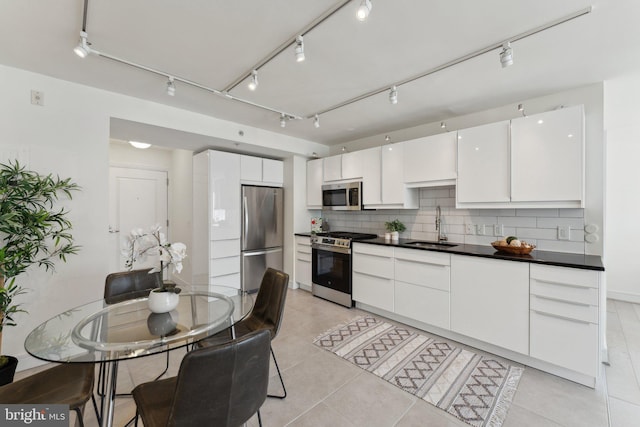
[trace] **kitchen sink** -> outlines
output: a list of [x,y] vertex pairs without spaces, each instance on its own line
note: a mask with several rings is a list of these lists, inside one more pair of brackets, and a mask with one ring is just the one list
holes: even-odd
[[445,248],[457,246],[457,244],[445,242],[429,241],[411,241],[407,242],[404,242],[403,245],[418,247],[429,248]]

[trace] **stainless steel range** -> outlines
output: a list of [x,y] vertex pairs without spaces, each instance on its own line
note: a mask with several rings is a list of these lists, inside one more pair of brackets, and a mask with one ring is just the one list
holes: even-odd
[[349,307],[353,307],[352,292],[352,262],[351,245],[352,241],[371,239],[376,238],[375,234],[344,232],[329,232],[325,233],[319,233],[311,237],[312,255],[312,293],[316,296]]

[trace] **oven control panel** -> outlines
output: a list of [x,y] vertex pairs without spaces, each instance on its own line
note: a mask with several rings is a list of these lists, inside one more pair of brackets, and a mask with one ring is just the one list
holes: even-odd
[[311,244],[329,249],[330,248],[334,248],[349,249],[351,240],[349,239],[336,238],[323,236],[316,236],[311,239]]

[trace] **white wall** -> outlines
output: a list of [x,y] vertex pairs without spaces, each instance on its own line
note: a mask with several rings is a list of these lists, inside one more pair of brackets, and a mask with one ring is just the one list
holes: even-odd
[[[599,83],[562,92],[521,101],[527,114],[534,114],[551,110],[563,105],[567,106],[583,104],[585,108],[585,190],[584,224],[594,224],[602,231],[604,224],[604,171],[603,114],[603,84]],[[345,145],[350,152],[384,144],[384,135],[389,135],[392,142],[399,142],[443,132],[438,122],[391,132],[350,142]],[[452,131],[517,117],[521,114],[517,109],[517,103],[446,120],[447,130]],[[584,253],[592,255],[603,255],[603,235],[599,232],[599,240],[593,243],[584,242]],[[574,252],[582,252],[574,245],[563,247],[548,247],[547,250],[558,250]],[[341,146],[332,147],[332,154],[338,154]],[[546,165],[532,165],[533,170],[537,167],[542,168]],[[540,217],[548,217],[548,212],[542,212]],[[480,210],[477,216],[483,216]],[[530,210],[527,215],[531,216]]]
[[608,297],[640,303],[640,265],[637,259],[637,243],[640,239],[640,228],[637,224],[640,217],[640,197],[636,186],[640,181],[640,169],[637,164],[640,157],[640,106],[637,101],[640,97],[640,73],[621,77],[605,82],[605,101],[606,163],[607,167],[606,186],[606,220],[605,224],[606,240],[606,258]]
[[[58,264],[56,274],[50,274],[34,268],[18,280],[31,291],[20,299],[28,313],[15,315],[19,327],[6,328],[3,335],[3,352],[17,356],[21,361],[18,369],[25,369],[40,363],[26,354],[23,345],[26,335],[38,325],[57,314],[78,305],[101,297],[109,262],[105,252],[108,230],[108,180],[110,121],[112,117],[230,140],[238,139],[238,124],[178,109],[88,87],[9,67],[0,66],[0,81],[3,85],[0,100],[0,154],[19,150],[27,157],[31,168],[42,173],[53,172],[65,177],[70,176],[83,188],[69,204],[76,242],[82,247],[78,256],[69,257],[67,264]],[[318,150],[319,145],[311,142],[245,126],[245,133],[242,142],[301,154]],[[30,105],[30,93],[32,89],[44,91],[46,101],[43,107]]]

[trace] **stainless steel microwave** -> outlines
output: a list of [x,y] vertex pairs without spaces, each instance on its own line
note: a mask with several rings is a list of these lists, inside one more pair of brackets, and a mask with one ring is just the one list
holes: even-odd
[[353,182],[322,185],[322,194],[323,210],[362,210],[362,181],[355,181]]

